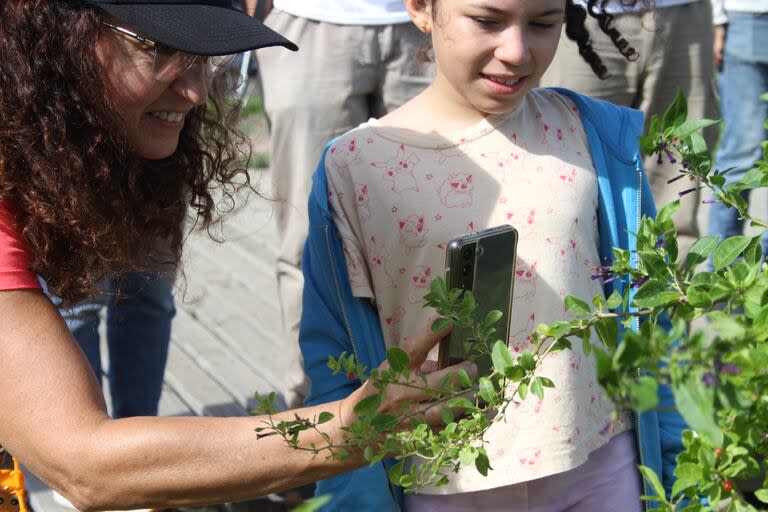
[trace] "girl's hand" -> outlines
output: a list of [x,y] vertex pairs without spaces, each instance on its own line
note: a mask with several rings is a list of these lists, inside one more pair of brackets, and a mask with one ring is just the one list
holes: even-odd
[[[473,378],[477,375],[477,368],[473,363],[463,362],[438,371],[436,361],[426,359],[430,351],[449,331],[450,327],[434,334],[431,329],[434,318],[420,329],[416,335],[406,338],[400,348],[406,352],[410,361],[408,367],[413,374],[407,383],[421,387],[425,386],[419,375],[426,375],[428,387],[437,388],[447,374],[463,369]],[[426,410],[423,420],[432,425],[442,424],[441,415],[444,405],[430,407],[431,398],[428,394],[409,386],[388,386],[378,412],[401,416],[406,409],[411,409],[415,406]],[[349,427],[356,418],[354,407],[361,400],[378,391],[370,382],[366,381],[362,386],[342,401],[339,413],[342,427]],[[386,361],[379,366],[380,371],[389,367]]]

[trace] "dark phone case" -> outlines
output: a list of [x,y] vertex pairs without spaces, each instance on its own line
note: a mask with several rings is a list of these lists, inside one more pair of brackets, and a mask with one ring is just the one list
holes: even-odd
[[[512,304],[518,235],[514,227],[507,225],[500,226],[462,236],[450,241],[446,250],[445,276],[448,289],[459,288],[473,291],[478,305],[475,315],[476,320],[483,320],[488,312],[494,310],[501,310],[504,316],[495,324],[496,332],[493,339],[500,339],[508,344]],[[450,335],[440,342],[438,362],[441,368],[466,360],[465,341],[471,341],[471,330],[455,326]],[[491,374],[492,364],[490,356],[483,356],[476,360],[480,376]],[[465,252],[466,248],[473,248],[471,258],[467,258]]]

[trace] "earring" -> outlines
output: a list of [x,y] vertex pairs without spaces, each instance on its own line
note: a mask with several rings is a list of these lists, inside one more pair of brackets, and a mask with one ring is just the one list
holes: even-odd
[[427,24],[423,24],[419,27],[421,31],[425,33],[429,33],[430,31],[429,27]]

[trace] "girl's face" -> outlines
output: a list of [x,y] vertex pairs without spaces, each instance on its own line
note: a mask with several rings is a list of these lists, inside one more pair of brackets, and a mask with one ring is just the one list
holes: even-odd
[[431,30],[436,67],[436,76],[433,87],[443,95],[485,114],[500,114],[514,110],[528,91],[535,86],[553,59],[558,43],[565,14],[565,0],[408,0],[409,10],[417,26]]
[[[153,68],[153,50],[132,39],[106,29],[96,48],[97,56],[105,70],[112,100],[116,106],[118,115],[124,124],[128,142],[133,150],[141,157],[154,160],[167,158],[176,151],[186,115],[195,107],[205,104],[211,80],[206,77],[202,65],[198,62],[171,82],[162,82],[155,79]],[[121,26],[118,20],[115,25]]]

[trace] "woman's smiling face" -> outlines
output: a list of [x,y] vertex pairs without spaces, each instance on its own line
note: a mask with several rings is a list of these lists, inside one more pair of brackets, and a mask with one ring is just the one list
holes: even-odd
[[[159,81],[155,79],[153,65],[154,51],[136,40],[115,32],[104,26],[104,31],[96,48],[98,58],[106,72],[107,82],[111,87],[110,93],[118,115],[124,124],[127,140],[133,150],[141,157],[153,160],[167,158],[176,151],[186,115],[195,107],[203,105],[207,99],[210,78],[205,76],[203,66],[198,62],[185,72],[180,74],[172,81]],[[122,26],[119,20],[108,20],[115,25]]]
[[431,30],[436,67],[434,86],[437,90],[486,114],[499,114],[514,110],[528,91],[536,85],[550,64],[557,48],[565,15],[565,0],[410,0],[409,9],[416,25]]

